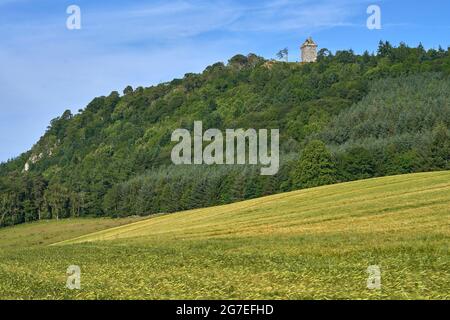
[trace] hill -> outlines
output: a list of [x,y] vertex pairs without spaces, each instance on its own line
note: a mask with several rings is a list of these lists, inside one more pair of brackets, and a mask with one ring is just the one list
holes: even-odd
[[[253,54],[235,56],[226,64],[218,63],[208,67],[200,74],[187,74],[184,78],[147,88],[126,88],[121,95],[117,92],[93,100],[86,108],[75,114],[68,110],[52,121],[46,133],[31,150],[0,166],[0,227],[37,220],[87,216],[109,216],[118,217],[173,212],[223,204],[332,183],[397,174],[450,169],[450,50],[411,48],[404,44],[394,47],[387,42],[381,42],[377,54],[355,54],[351,49],[332,53],[325,49],[320,52],[317,63],[305,64],[270,62]],[[171,133],[178,128],[192,129],[195,120],[202,120],[205,128],[217,128],[223,131],[229,128],[280,129],[281,169],[275,177],[260,177],[255,167],[226,167],[209,168],[175,167],[171,165],[170,152],[174,145],[170,140]]]
[[[0,294],[1,298],[143,299],[215,299],[219,298],[252,299],[326,299],[334,298],[387,299],[449,299],[450,262],[448,253],[450,204],[450,172],[441,172],[387,177],[321,187],[281,194],[228,205],[159,216],[113,228],[80,236],[59,233],[52,239],[27,245],[17,242],[16,235],[40,237],[50,237],[55,229],[61,230],[61,225],[80,224],[80,220],[42,222],[0,230]],[[82,290],[76,292],[65,289],[65,273],[68,265],[80,265]],[[382,290],[367,290],[367,267],[378,265],[382,273]]]

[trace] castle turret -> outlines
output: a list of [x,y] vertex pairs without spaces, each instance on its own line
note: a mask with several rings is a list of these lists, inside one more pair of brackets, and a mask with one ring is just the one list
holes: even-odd
[[317,44],[313,41],[311,37],[309,37],[301,47],[301,60],[303,63],[307,63],[316,62],[317,60]]

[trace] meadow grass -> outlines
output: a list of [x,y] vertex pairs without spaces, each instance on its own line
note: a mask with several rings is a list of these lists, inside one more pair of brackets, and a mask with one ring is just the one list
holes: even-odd
[[[437,172],[372,179],[293,192],[222,206],[153,217],[136,222],[104,219],[43,222],[0,230],[0,298],[5,299],[446,299],[450,298],[449,244],[450,236],[450,172]],[[82,290],[71,291],[65,288],[66,270],[69,265],[80,265]],[[368,290],[367,285],[367,267],[378,264],[382,272],[382,290]]]

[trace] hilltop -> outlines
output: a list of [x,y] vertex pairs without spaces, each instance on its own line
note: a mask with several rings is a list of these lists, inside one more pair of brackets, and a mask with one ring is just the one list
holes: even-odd
[[[234,56],[227,64],[219,63],[209,66],[200,74],[187,74],[184,78],[147,88],[126,88],[122,95],[116,92],[94,99],[87,107],[76,114],[67,111],[51,122],[47,131],[31,150],[0,166],[0,227],[36,220],[86,216],[122,216],[158,214],[229,203],[277,193],[334,183],[396,174],[450,169],[450,50],[411,48],[403,44],[397,47],[382,41],[376,54],[357,55],[349,49],[332,53],[325,49],[320,51],[316,63],[304,64],[270,62],[253,54]],[[173,167],[170,162],[171,134],[177,128],[192,129],[195,120],[201,120],[206,128],[229,128],[280,129],[282,161],[279,173],[272,177],[259,177],[256,167]]]

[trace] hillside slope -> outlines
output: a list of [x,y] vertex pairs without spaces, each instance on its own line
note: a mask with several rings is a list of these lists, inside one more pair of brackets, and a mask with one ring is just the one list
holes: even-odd
[[[0,227],[38,220],[84,216],[104,216],[149,215],[218,205],[325,184],[398,174],[446,170],[450,169],[450,50],[407,47],[404,43],[395,48],[387,42],[381,42],[377,54],[356,54],[349,49],[332,53],[321,51],[317,63],[307,64],[272,62],[253,54],[235,56],[226,64],[217,62],[198,74],[186,74],[183,78],[146,88],[126,88],[122,95],[117,92],[93,99],[84,109],[75,114],[68,110],[51,121],[49,128],[32,149],[15,159],[0,165]],[[274,177],[260,177],[258,170],[221,166],[209,171],[205,168],[173,167],[169,154],[176,143],[170,141],[174,129],[183,128],[192,131],[194,121],[200,121],[205,129],[280,129],[281,168]],[[315,153],[317,140],[323,145],[314,157],[323,158],[327,177],[321,177],[321,167],[304,173],[305,166],[299,165],[308,147]]]
[[[328,186],[267,197],[229,205],[160,216],[71,239],[69,234],[62,243],[61,235],[55,238],[52,246],[18,247],[0,251],[0,298],[137,299],[326,299],[334,298],[386,299],[448,299],[450,290],[450,260],[448,250],[450,235],[450,172],[433,173],[396,176]],[[73,292],[65,288],[67,266],[79,265],[82,271],[82,290]],[[367,267],[378,265],[382,273],[382,290],[367,290]],[[14,234],[19,227],[0,230],[0,237]],[[49,234],[55,224],[49,224]]]
[[91,218],[45,221],[30,223],[8,228],[4,228],[0,230],[0,251],[12,251],[24,248],[29,248],[42,247],[50,245],[56,241],[61,241],[82,235],[89,234],[93,232],[129,224],[143,219],[141,218],[131,217],[122,219],[100,218]]
[[89,235],[65,242],[69,244],[93,241],[135,238],[144,239],[201,239],[260,236],[266,234],[271,236],[295,234],[307,235],[332,234],[337,232],[384,233],[394,232],[398,233],[430,230],[450,234],[450,171],[431,174],[418,174],[375,179],[292,192],[233,204],[161,216]]

